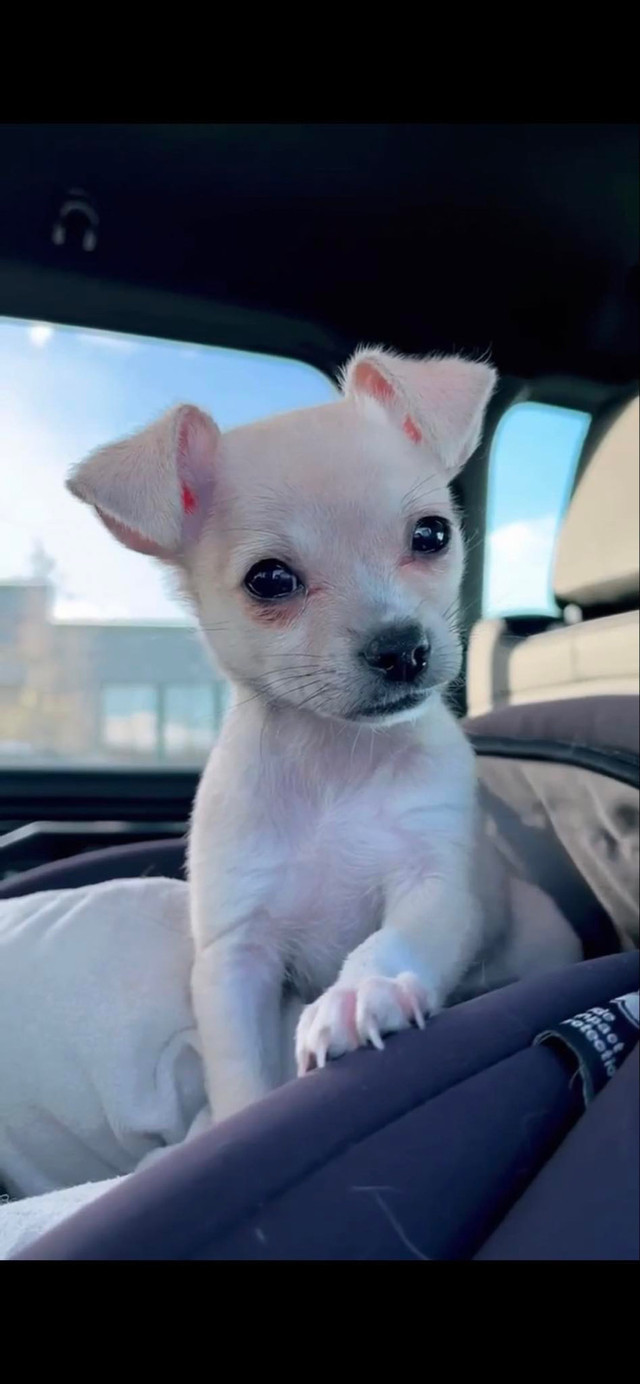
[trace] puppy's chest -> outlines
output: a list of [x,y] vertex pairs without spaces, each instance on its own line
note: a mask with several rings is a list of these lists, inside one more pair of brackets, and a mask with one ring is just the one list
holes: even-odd
[[397,854],[398,822],[389,806],[364,793],[344,793],[313,803],[302,800],[290,803],[285,820],[285,834],[279,833],[279,849],[286,882],[283,897],[291,890],[299,906],[304,900],[308,911],[322,910],[322,902],[330,898],[335,906],[341,899],[350,903],[390,869]]
[[328,984],[334,978],[346,954],[380,926],[383,917],[386,880],[407,868],[407,861],[415,860],[417,851],[429,852],[419,798],[393,792],[379,784],[364,789],[331,791],[318,795],[292,795],[275,830],[263,838],[262,853],[269,878],[267,908],[275,923],[294,972]]

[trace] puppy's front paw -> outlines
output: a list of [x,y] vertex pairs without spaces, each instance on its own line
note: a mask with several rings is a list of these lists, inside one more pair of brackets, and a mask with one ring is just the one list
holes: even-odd
[[298,1075],[303,1075],[314,1067],[323,1067],[328,1059],[337,1057],[370,1043],[379,1049],[383,1048],[383,1036],[407,1028],[413,1023],[423,1029],[425,1017],[431,1007],[428,994],[414,974],[406,972],[393,979],[376,975],[363,980],[353,989],[338,983],[331,987],[316,1001],[304,1009],[299,1021],[296,1036],[296,1058]]

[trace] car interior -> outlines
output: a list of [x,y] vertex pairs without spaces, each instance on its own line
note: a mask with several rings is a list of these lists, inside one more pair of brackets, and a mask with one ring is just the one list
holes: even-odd
[[[96,1206],[25,1250],[25,1258],[625,1259],[638,1257],[637,1047],[594,1098],[581,1104],[561,1040],[544,1047],[539,1034],[638,989],[638,693],[639,669],[638,128],[630,123],[5,124],[0,126],[0,353],[7,407],[0,407],[3,486],[0,500],[0,909],[3,901],[105,880],[185,874],[185,838],[201,769],[224,710],[225,689],[193,637],[193,621],[159,587],[145,587],[141,563],[111,575],[95,539],[88,539],[70,508],[54,510],[73,456],[117,434],[105,432],[127,389],[127,416],[136,426],[188,388],[206,406],[209,375],[231,422],[331,398],[341,365],[360,344],[383,344],[407,355],[462,353],[492,362],[500,373],[481,444],[454,484],[466,534],[467,564],[459,610],[465,645],[464,673],[449,691],[476,750],[485,830],[524,875],[549,890],[582,941],[584,959],[569,978],[552,975],[509,1009],[500,992],[460,1006],[444,1016],[442,1045],[414,1032],[390,1043],[379,1091],[345,1058],[339,1108],[323,1081],[309,1083],[310,1096],[280,1092],[239,1122],[233,1159],[211,1132],[140,1176],[140,1200],[129,1186],[101,1218]],[[411,1184],[411,1209],[401,1218],[375,1195],[344,1218],[339,1201],[345,1177],[363,1179],[353,1148],[369,1149],[366,1177]],[[472,1170],[461,1162],[451,1213],[441,1220],[443,1168],[435,1145],[463,1143],[476,1109],[492,1113],[482,1153]],[[522,1082],[547,1115],[522,1155]],[[521,1062],[508,1098],[497,1082],[499,1064]],[[597,1187],[597,1160],[610,1159],[608,1197]],[[91,591],[82,575],[96,542]],[[427,1048],[432,1085],[422,1090]]]
[[635,694],[638,686],[638,476],[638,399],[636,395],[604,421],[593,422],[579,458],[571,493],[557,533],[552,580],[558,615],[535,623],[522,616],[478,620],[471,630],[467,666],[467,704],[470,714],[482,714],[497,706],[588,695]]

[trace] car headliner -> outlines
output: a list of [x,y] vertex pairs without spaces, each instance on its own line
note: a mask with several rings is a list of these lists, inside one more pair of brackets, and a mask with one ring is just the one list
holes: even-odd
[[[181,295],[193,304],[189,319],[176,312],[174,335],[295,353],[330,365],[360,340],[390,343],[407,352],[460,349],[491,354],[501,373],[525,379],[561,374],[623,387],[637,376],[638,194],[637,126],[627,124],[20,124],[0,126],[0,313],[58,318],[127,330],[158,329],[160,295]],[[52,242],[52,226],[68,189],[80,187],[90,195],[100,219],[97,248],[87,255],[72,240],[58,248]],[[140,292],[157,311],[146,315]]]

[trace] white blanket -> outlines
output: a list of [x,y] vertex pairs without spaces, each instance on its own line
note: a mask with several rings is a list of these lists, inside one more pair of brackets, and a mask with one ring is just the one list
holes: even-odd
[[23,1198],[0,1205],[0,1262],[12,1258],[47,1231],[53,1228],[112,1188],[122,1182],[123,1178],[116,1178],[104,1182],[84,1184],[78,1187],[68,1188],[38,1196]]
[[186,884],[169,879],[140,879],[48,892],[0,902],[0,1186],[13,1200],[0,1205],[0,1257],[6,1257],[109,1186],[113,1180],[144,1166],[206,1125],[208,1117],[202,1065],[190,996],[192,953],[188,925]]

